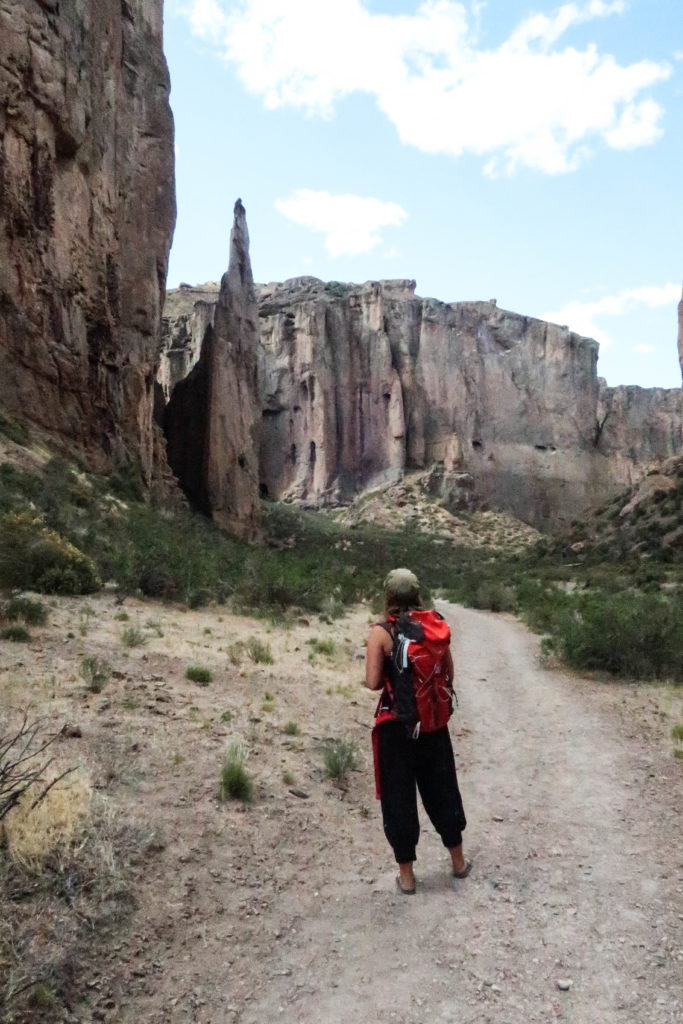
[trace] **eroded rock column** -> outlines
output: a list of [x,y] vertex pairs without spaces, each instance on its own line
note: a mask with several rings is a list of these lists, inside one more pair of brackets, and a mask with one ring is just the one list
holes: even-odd
[[258,460],[261,411],[259,397],[257,360],[258,338],[258,311],[249,254],[249,240],[244,207],[239,199],[235,205],[233,229],[231,233],[229,269],[223,277],[213,323],[206,330],[199,360],[188,377],[176,385],[165,413],[165,426],[169,462],[181,485],[195,505],[212,517],[222,527],[250,540],[257,535],[259,520]]

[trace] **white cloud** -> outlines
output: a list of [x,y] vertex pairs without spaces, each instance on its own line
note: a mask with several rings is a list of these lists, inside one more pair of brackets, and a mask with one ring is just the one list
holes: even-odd
[[192,0],[186,12],[194,31],[216,42],[249,91],[262,97],[267,108],[295,107],[310,115],[331,117],[339,100],[355,91],[368,94],[394,125],[402,141],[428,153],[456,156],[469,152],[485,157],[485,173],[492,175],[526,166],[551,174],[573,170],[589,153],[597,140],[619,150],[652,143],[661,133],[662,107],[642,91],[671,76],[669,65],[647,60],[621,65],[611,54],[601,54],[593,43],[581,50],[559,41],[574,26],[626,11],[625,0],[589,0],[562,4],[550,14],[533,14],[524,19],[497,49],[482,49],[477,42],[483,4],[468,6],[458,0],[424,0],[411,15],[372,14],[361,0],[211,0]]
[[211,38],[217,41],[224,35],[229,25],[229,18],[216,0],[193,0],[185,12],[189,19],[192,30],[197,34],[206,38]]
[[651,143],[661,136],[662,132],[658,124],[658,106],[652,99],[630,104],[623,111],[616,126],[605,134],[605,139],[612,148],[619,149],[630,149]]
[[378,229],[389,226],[401,226],[407,215],[401,206],[393,202],[387,202],[371,197],[364,197],[348,194],[333,195],[328,192],[305,189],[298,189],[289,198],[276,200],[275,205],[279,212],[294,222],[308,228],[325,234],[325,246],[332,257],[369,252],[383,240]]
[[[542,314],[542,319],[555,323],[567,326],[576,333],[596,339],[602,346],[610,346],[614,342],[609,333],[596,323],[596,319],[605,316],[621,316],[634,310],[637,306],[642,305],[652,308],[679,302],[682,287],[678,284],[669,283],[662,286],[647,286],[624,290],[618,294],[587,302],[576,300],[570,302],[561,309]],[[648,346],[639,346],[636,351],[643,353],[650,350]]]

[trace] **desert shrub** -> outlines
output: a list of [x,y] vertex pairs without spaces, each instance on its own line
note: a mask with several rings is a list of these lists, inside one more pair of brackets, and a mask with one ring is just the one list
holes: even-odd
[[4,616],[8,621],[13,622],[20,620],[29,625],[45,625],[47,621],[47,610],[43,602],[34,600],[23,596],[14,596],[8,603],[4,611]]
[[103,575],[115,580],[125,592],[143,591],[147,596],[182,600],[193,608],[212,601],[224,601],[233,593],[247,549],[246,544],[228,536],[203,517],[184,511],[162,510],[146,505],[131,504],[122,509],[116,509],[108,518],[106,535],[93,540],[93,550]]
[[322,601],[321,611],[329,620],[333,621],[344,616],[346,612],[346,606],[344,601],[337,595],[333,595]]
[[331,639],[326,639],[312,638],[307,641],[311,648],[311,653],[325,655],[329,657],[333,656],[335,652],[335,642]]
[[516,596],[513,588],[497,580],[483,580],[474,590],[467,602],[470,606],[480,609],[486,609],[496,613],[516,611]]
[[683,743],[683,723],[677,723],[672,727],[671,732],[671,736],[673,740],[677,743]]
[[241,665],[246,653],[246,644],[242,641],[236,641],[228,646],[227,651],[228,658],[231,663],[236,666]]
[[109,486],[115,495],[125,501],[142,502],[145,496],[145,492],[141,469],[139,465],[133,462],[126,462],[120,464],[115,471],[109,478]]
[[90,655],[83,658],[80,665],[80,673],[87,686],[88,690],[94,693],[100,693],[111,677],[112,673],[112,667],[109,662],[95,655]]
[[90,593],[100,588],[101,583],[93,562],[66,539],[48,527],[32,512],[6,513],[0,520],[0,585],[30,589],[45,593],[72,594]]
[[253,797],[253,781],[246,767],[246,752],[243,746],[234,742],[227,747],[220,777],[219,796],[221,800],[234,799],[249,803]]
[[570,600],[566,594],[555,586],[532,578],[525,578],[519,581],[516,592],[517,605],[521,616],[525,623],[535,632],[541,633],[550,632],[557,617]]
[[246,650],[249,656],[254,663],[273,664],[274,659],[269,644],[257,637],[251,637],[246,644]]
[[147,563],[140,568],[137,581],[138,586],[143,595],[154,598],[172,599],[178,596],[179,590],[178,585],[168,565],[159,563],[155,564]]
[[640,678],[683,678],[683,610],[679,603],[654,595],[630,593],[610,594],[595,593],[572,600],[556,618],[552,630],[553,645],[570,666],[578,668],[604,670],[616,675]]
[[136,626],[131,626],[124,630],[121,635],[121,641],[124,646],[131,648],[146,644],[148,639],[140,628]]
[[19,625],[13,625],[3,628],[0,632],[0,639],[12,642],[30,642],[31,636],[27,629],[23,626]]
[[83,636],[87,635],[90,624],[90,620],[95,616],[96,612],[94,607],[87,601],[79,610],[79,631]]
[[191,664],[186,671],[186,678],[203,686],[208,686],[212,679],[212,673],[208,668],[195,664]]
[[294,605],[310,610],[319,610],[323,595],[314,568],[313,559],[301,554],[293,558],[291,552],[266,552],[252,552],[245,562],[241,578],[236,585],[236,595],[245,607],[252,609],[276,607],[283,608]]
[[24,446],[28,443],[29,437],[26,427],[16,419],[8,414],[0,411],[0,433],[10,440],[19,445]]
[[324,772],[326,777],[331,779],[341,786],[345,785],[348,777],[348,773],[357,766],[357,748],[355,742],[342,739],[329,739],[322,744],[321,750],[323,758]]
[[285,724],[283,731],[284,731],[286,735],[293,736],[299,735],[300,730],[298,724],[290,721]]
[[18,511],[25,507],[27,502],[36,502],[42,491],[42,480],[38,474],[20,468],[10,463],[2,463],[0,467],[0,515],[10,511]]

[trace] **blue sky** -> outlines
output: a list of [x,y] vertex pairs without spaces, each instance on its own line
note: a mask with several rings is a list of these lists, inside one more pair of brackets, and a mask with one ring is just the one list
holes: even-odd
[[171,74],[176,133],[178,218],[168,277],[169,287],[218,279],[226,268],[233,202],[241,196],[247,210],[255,278],[263,283],[308,274],[327,280],[356,281],[384,278],[415,278],[419,294],[449,301],[496,298],[501,307],[563,323],[600,341],[599,373],[611,384],[679,387],[676,308],[683,278],[681,200],[683,173],[683,3],[679,0],[578,0],[565,4],[534,0],[461,0],[165,0],[165,47]]

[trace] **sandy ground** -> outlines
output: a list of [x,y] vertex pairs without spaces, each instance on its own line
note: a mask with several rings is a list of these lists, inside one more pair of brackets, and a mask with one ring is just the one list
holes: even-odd
[[[467,818],[466,851],[475,861],[469,879],[452,881],[446,853],[426,820],[419,847],[417,896],[400,896],[374,793],[369,731],[375,699],[360,686],[368,611],[362,608],[329,626],[312,617],[284,628],[209,611],[180,611],[104,594],[98,598],[55,601],[49,626],[36,631],[32,645],[0,644],[0,688],[3,702],[27,702],[81,728],[82,736],[67,741],[115,805],[158,830],[160,851],[148,864],[137,889],[138,908],[108,956],[91,966],[86,998],[73,1020],[160,1024],[364,1022],[514,1024],[553,1021],[592,1024],[670,1024],[683,1016],[683,848],[680,819],[682,762],[674,758],[669,729],[682,713],[681,689],[590,680],[542,666],[537,639],[512,618],[442,605],[453,626],[459,708],[451,724]],[[217,800],[218,775],[226,742],[237,739],[247,747],[257,793],[251,806]],[[323,777],[320,743],[326,737],[344,737],[359,744],[359,765],[343,791]],[[117,671],[102,694],[87,694],[77,668],[85,653],[107,656]],[[229,645],[255,635],[272,646],[274,665],[231,664]],[[203,688],[184,679],[190,661],[212,668],[213,681]],[[119,634],[134,624],[148,637],[143,647],[123,648]],[[311,639],[335,639],[332,655],[314,654]],[[299,726],[298,736],[284,731],[289,721]]]

